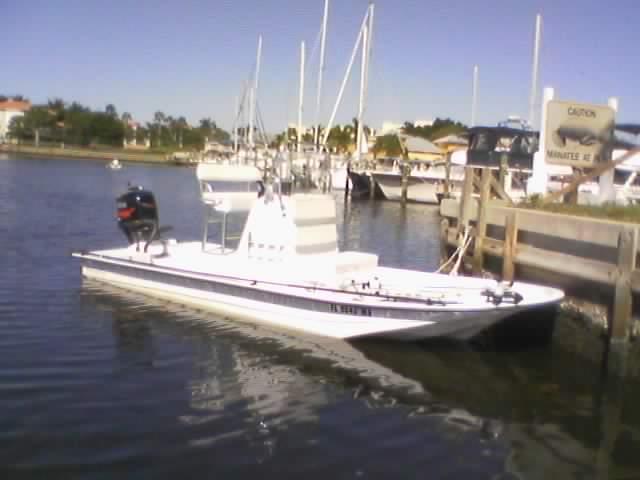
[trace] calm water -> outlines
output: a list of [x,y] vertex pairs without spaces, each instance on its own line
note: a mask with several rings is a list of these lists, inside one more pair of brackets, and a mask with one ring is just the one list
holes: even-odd
[[[122,171],[105,170],[103,162],[0,158],[0,378],[0,478],[252,478],[423,478],[472,479],[640,478],[640,389],[633,383],[621,387],[602,387],[597,369],[553,347],[512,352],[475,351],[465,345],[403,345],[363,341],[352,344],[291,336],[227,322],[208,314],[83,281],[70,251],[116,245],[125,240],[114,224],[114,198],[125,190],[128,181],[145,185],[157,194],[162,224],[171,224],[178,239],[199,238],[201,213],[192,169],[126,165]],[[438,257],[436,209],[413,205],[402,211],[397,204],[383,202],[346,204],[339,198],[339,230],[342,246],[377,252],[383,264],[434,270]]]

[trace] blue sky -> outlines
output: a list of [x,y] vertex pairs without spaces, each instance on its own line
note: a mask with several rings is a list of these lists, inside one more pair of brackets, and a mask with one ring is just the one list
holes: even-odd
[[[0,14],[3,18],[3,67],[0,76],[0,94],[21,93],[37,103],[53,97],[79,101],[99,110],[114,102],[119,112],[130,111],[138,120],[149,121],[157,109],[174,116],[185,115],[191,123],[207,115],[228,129],[231,125],[235,99],[254,64],[258,33],[264,37],[259,101],[268,132],[279,131],[296,118],[300,40],[306,40],[308,57],[320,29],[323,0],[184,0],[180,2],[163,0],[111,1],[85,0],[0,0]],[[558,98],[605,104],[609,96],[620,97],[619,121],[640,121],[640,99],[636,85],[640,67],[636,26],[640,5],[636,0],[595,1],[591,0],[446,0],[377,0],[373,51],[366,123],[378,128],[384,120],[401,122],[447,116],[468,123],[470,119],[472,65],[479,64],[478,123],[493,124],[514,113],[527,117],[535,14],[543,14],[543,28],[539,87],[554,86]],[[368,1],[364,0],[331,0],[330,9],[324,96],[321,118],[326,124]],[[317,52],[307,71],[305,124],[314,119]],[[357,112],[357,74],[352,79],[337,117],[340,122],[349,121]]]

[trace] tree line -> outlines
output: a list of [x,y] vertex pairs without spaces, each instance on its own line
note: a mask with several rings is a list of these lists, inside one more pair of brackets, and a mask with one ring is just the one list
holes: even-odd
[[[143,125],[134,123],[130,112],[124,112],[120,116],[114,104],[107,104],[104,111],[95,111],[77,102],[68,103],[61,99],[50,99],[45,105],[35,105],[22,116],[13,117],[9,129],[9,136],[22,142],[46,142],[61,143],[85,146],[94,146],[101,145],[121,148],[125,143],[149,144],[153,149],[203,149],[205,140],[223,142],[229,141],[229,134],[217,126],[216,122],[209,118],[201,119],[198,126],[190,126],[183,116],[175,118],[160,111],[156,112],[152,121]],[[0,102],[3,97],[8,100],[9,97],[0,95]],[[24,100],[23,96],[18,96],[20,100]]]
[[[355,117],[350,124],[338,125],[331,128],[327,137],[327,146],[330,150],[342,153],[347,152],[356,142],[356,136],[358,128],[358,120]],[[282,145],[294,149],[298,142],[298,133],[296,128],[288,128],[287,130],[276,135],[270,143],[271,148],[276,148]],[[303,144],[311,145],[314,141],[314,134],[310,132],[305,132],[301,139]],[[322,125],[317,125],[319,143],[323,140],[326,130]],[[364,124],[363,129],[367,137],[371,135],[371,128]]]
[[[431,141],[448,135],[464,133],[467,127],[463,124],[448,118],[436,118],[431,125],[417,126],[410,122],[405,122],[400,132],[404,134],[424,138]],[[332,127],[327,138],[327,146],[330,150],[340,153],[346,153],[354,148],[358,126],[358,122],[355,117],[350,124],[340,125]],[[404,152],[396,133],[377,136],[373,151],[374,155],[382,153],[391,156],[400,156]],[[274,148],[284,145],[294,149],[298,141],[298,133],[296,128],[288,128],[287,130],[276,135],[269,145]],[[314,140],[312,133],[307,132],[302,135],[302,144],[312,144]],[[364,125],[363,129],[367,138],[371,135],[371,127]],[[319,138],[321,142],[325,132],[324,127],[319,126]]]
[[[468,127],[461,123],[448,118],[442,119],[437,117],[431,125],[417,126],[410,122],[405,122],[401,130],[403,134],[419,137],[431,141],[450,135],[457,135],[465,132]],[[404,154],[402,146],[397,134],[387,134],[389,135],[377,136],[373,151],[375,155],[382,153],[389,156],[400,156]]]

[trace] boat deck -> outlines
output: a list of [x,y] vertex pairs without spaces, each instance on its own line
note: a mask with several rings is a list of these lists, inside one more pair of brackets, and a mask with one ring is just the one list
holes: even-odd
[[[200,242],[170,243],[164,252],[162,245],[151,245],[148,253],[137,252],[135,246],[124,248],[98,251],[90,253],[106,261],[124,262],[137,268],[148,267],[172,272],[187,277],[203,277],[229,284],[323,301],[338,301],[389,309],[444,310],[493,310],[497,306],[488,299],[487,292],[493,292],[497,285],[494,280],[468,277],[457,277],[377,266],[377,256],[358,252],[343,252],[319,255],[300,255],[293,257],[252,258],[246,255],[209,242],[203,250]],[[522,306],[548,301],[557,297],[555,289],[516,283],[511,290],[522,296],[518,304]],[[515,303],[504,301],[503,308],[513,308]]]

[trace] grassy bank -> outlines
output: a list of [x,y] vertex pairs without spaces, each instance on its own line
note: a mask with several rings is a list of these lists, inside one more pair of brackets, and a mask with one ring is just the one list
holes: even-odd
[[585,217],[640,224],[640,205],[623,206],[612,204],[606,204],[598,206],[592,205],[578,205],[554,203],[548,204],[544,204],[534,201],[517,204],[519,208],[531,209],[541,211],[564,214]]
[[155,163],[169,163],[168,157],[166,153],[148,152],[135,152],[130,150],[118,149],[97,149],[78,147],[66,147],[66,148],[50,146],[6,145],[0,145],[0,151],[11,153],[16,153],[33,156],[45,156],[61,158],[92,159],[97,159],[110,160],[117,157],[120,161]]

